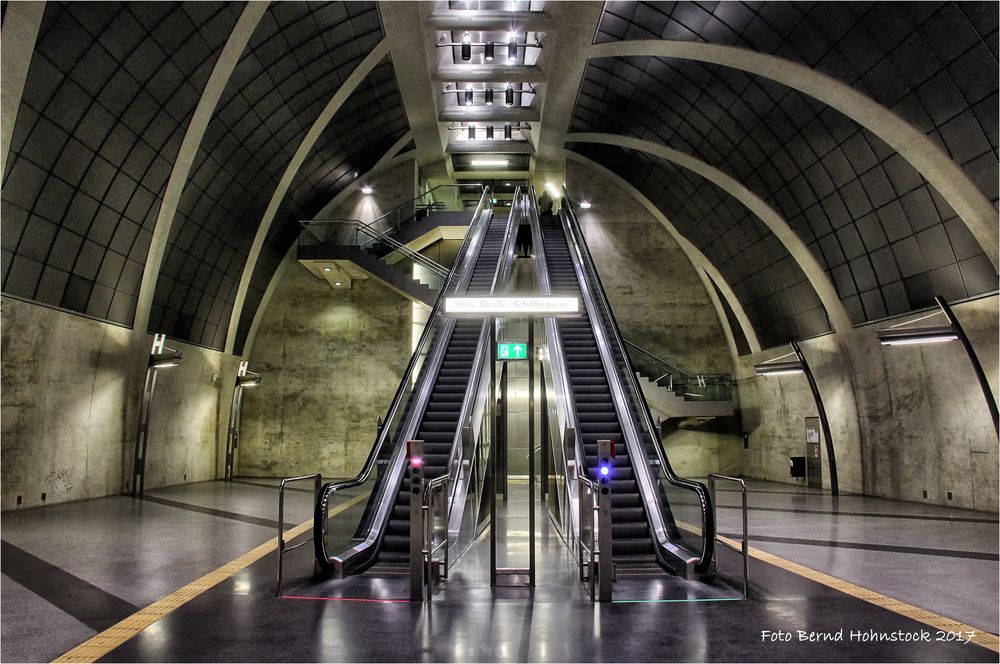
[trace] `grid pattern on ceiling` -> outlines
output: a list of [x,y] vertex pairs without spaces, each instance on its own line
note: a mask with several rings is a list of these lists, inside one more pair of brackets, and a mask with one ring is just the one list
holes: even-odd
[[238,18],[242,5],[223,3],[62,3],[50,2],[46,5],[16,121],[2,191],[2,262],[3,292],[125,325],[132,324],[141,279],[161,199],[185,131],[218,56]]
[[253,321],[268,285],[289,248],[297,239],[300,219],[311,218],[339,192],[361,175],[369,171],[383,155],[410,130],[391,61],[387,57],[362,82],[332,119],[298,172],[274,219],[253,272],[238,326],[234,349],[237,354],[242,354]]
[[732,45],[772,54],[809,66],[857,88],[911,123],[940,143],[990,200],[997,202],[998,89],[1000,82],[998,63],[998,14],[996,2],[607,2],[595,42],[656,38]]
[[742,327],[733,310],[728,300],[721,291],[711,276],[706,274],[706,276],[711,283],[716,294],[723,308],[738,354],[742,356],[750,354],[751,350],[750,346]]
[[730,68],[675,59],[641,57],[591,60],[585,73],[572,126],[573,130],[627,133],[688,153],[736,178],[775,209],[810,248],[831,277],[851,319],[857,323],[932,305],[935,293],[954,299],[996,290],[996,272],[965,225],[932,186],[885,143],[841,113],[786,86]]
[[830,327],[822,304],[799,267],[781,243],[759,219],[737,200],[701,176],[642,152],[608,146],[571,142],[568,147],[618,174],[640,191],[718,268],[741,302],[763,345],[775,346],[797,338],[809,337],[829,331]]
[[223,347],[241,276],[259,224],[282,175],[306,133],[334,93],[383,35],[375,3],[285,3],[272,3],[256,29],[230,79],[204,137],[180,201],[155,292],[148,330],[216,349]]

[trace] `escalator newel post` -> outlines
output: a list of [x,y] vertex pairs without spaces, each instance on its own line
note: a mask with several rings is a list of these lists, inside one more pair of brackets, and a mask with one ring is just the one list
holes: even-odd
[[[491,461],[489,471],[492,475],[493,482],[489,492],[490,508],[490,586],[494,588],[497,584],[497,524],[496,513],[498,454],[499,443],[498,438],[498,418],[495,411],[490,418],[491,426],[490,438],[492,445],[490,457]],[[490,334],[489,350],[490,356],[489,368],[490,376],[489,398],[488,403],[492,406],[498,405],[497,394],[496,365],[497,360],[496,349],[496,320],[492,318],[487,318]]]
[[616,443],[611,440],[598,440],[598,455],[599,459],[598,470],[598,544],[599,548],[598,571],[598,600],[602,602],[609,602],[612,598],[613,569],[612,548],[611,483],[616,449]]
[[410,595],[410,601],[423,601],[425,574],[424,550],[425,544],[424,539],[423,510],[425,485],[423,481],[424,441],[420,440],[409,440],[407,444],[407,456],[409,460],[410,482]]
[[528,316],[528,343],[527,348],[528,370],[528,393],[529,397],[528,410],[528,419],[529,443],[528,447],[529,483],[529,586],[535,586],[535,451],[535,360],[535,332],[534,328],[535,320],[534,316]]

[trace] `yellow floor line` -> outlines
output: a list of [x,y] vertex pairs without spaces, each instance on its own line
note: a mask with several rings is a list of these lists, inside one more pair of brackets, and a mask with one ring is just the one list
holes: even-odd
[[[950,632],[963,633],[967,639],[969,634],[973,634],[970,641],[995,652],[1000,652],[1000,640],[997,635],[970,626],[877,592],[788,560],[753,547],[748,547],[748,553],[752,557],[823,585],[924,624],[935,629]],[[718,536],[718,540],[738,550],[742,549],[740,541]],[[700,534],[700,528],[681,522],[676,522],[681,528]]]
[[[273,537],[241,556],[147,606],[104,631],[96,635],[54,660],[54,662],[95,662],[165,616],[277,549],[277,538]],[[284,538],[287,542],[312,529],[314,520],[310,519],[284,532]],[[367,492],[329,510],[329,514],[333,516],[368,498]]]

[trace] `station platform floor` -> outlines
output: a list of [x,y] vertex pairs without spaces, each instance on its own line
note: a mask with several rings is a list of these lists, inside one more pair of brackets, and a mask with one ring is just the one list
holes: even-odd
[[[205,482],[149,491],[143,500],[117,496],[2,514],[0,658],[9,661],[299,661],[997,661],[998,528],[996,515],[870,498],[829,495],[793,486],[752,481],[749,518],[752,550],[750,600],[728,585],[687,581],[664,574],[645,579],[621,576],[612,604],[592,604],[578,580],[573,558],[539,505],[537,587],[489,589],[488,538],[480,538],[452,568],[449,579],[429,604],[408,602],[408,578],[398,574],[365,575],[340,581],[311,577],[311,545],[286,555],[284,596],[275,597],[277,480],[242,478],[232,482]],[[501,512],[509,555],[524,557],[527,500],[524,487],[512,486],[511,499]],[[284,527],[307,537],[312,510],[311,490],[301,486],[287,492]],[[720,486],[720,534],[739,537],[739,494]],[[739,571],[739,558],[723,548],[719,561],[724,572]],[[960,632],[956,641],[938,641],[939,631]]]

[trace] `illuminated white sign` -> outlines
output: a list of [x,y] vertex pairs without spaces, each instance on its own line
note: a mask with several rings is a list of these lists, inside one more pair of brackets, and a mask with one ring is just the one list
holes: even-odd
[[445,298],[444,314],[452,316],[549,316],[575,314],[580,313],[579,298],[558,296],[500,297],[449,297]]

